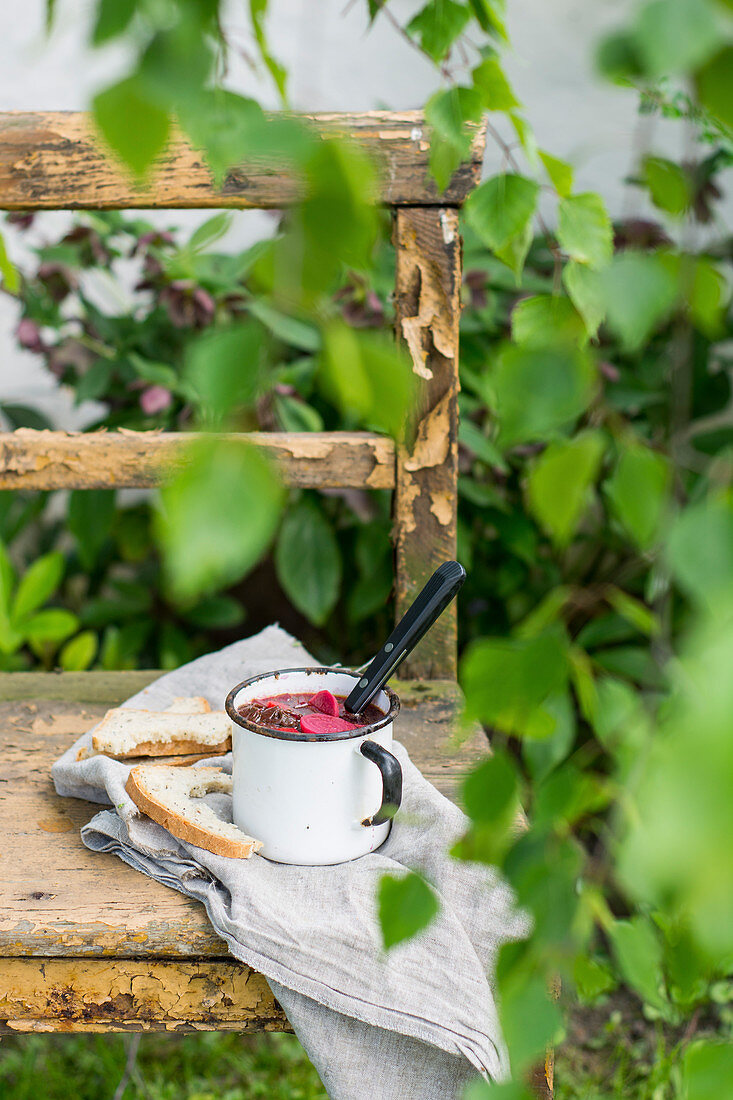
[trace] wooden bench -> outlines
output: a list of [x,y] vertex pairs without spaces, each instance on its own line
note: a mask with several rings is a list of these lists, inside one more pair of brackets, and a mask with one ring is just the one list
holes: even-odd
[[[0,833],[6,857],[0,890],[0,1031],[282,1030],[288,1025],[264,978],[230,957],[198,904],[134,872],[114,857],[89,853],[80,842],[79,829],[97,810],[87,802],[56,797],[49,775],[51,762],[104,712],[150,682],[156,672],[14,673],[0,676]],[[470,156],[441,195],[428,176],[429,137],[418,112],[312,116],[312,124],[324,134],[347,133],[363,144],[382,167],[381,201],[392,210],[396,255],[396,334],[407,342],[420,383],[414,442],[399,449],[388,439],[371,433],[271,433],[246,436],[274,456],[286,484],[308,488],[359,487],[393,490],[397,618],[440,562],[456,555],[458,344],[461,268],[458,208],[480,178],[484,132],[476,128]],[[137,189],[96,144],[89,118],[79,113],[0,113],[0,210],[135,208],[280,207],[297,198],[297,181],[266,166],[232,170],[217,191],[198,153],[181,140],[173,141],[147,190]],[[20,431],[0,435],[0,489],[34,489],[146,487],[160,484],[183,459],[187,436],[157,433],[75,433]],[[486,748],[480,735],[456,751],[446,746],[458,700],[455,606],[436,625],[404,667],[400,692],[405,705],[398,732],[420,769],[449,797],[455,796],[460,779]],[[540,1072],[545,1096],[550,1073]]]

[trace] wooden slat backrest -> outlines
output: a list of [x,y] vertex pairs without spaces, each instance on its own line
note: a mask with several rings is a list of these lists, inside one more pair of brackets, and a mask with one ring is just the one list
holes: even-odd
[[[255,433],[245,437],[273,454],[287,483],[304,487],[362,487],[395,489],[394,538],[396,549],[396,614],[400,615],[438,563],[456,555],[458,339],[461,269],[458,208],[479,180],[485,133],[476,126],[469,156],[441,195],[428,173],[429,135],[420,112],[307,115],[315,130],[324,137],[346,134],[365,146],[381,169],[380,202],[392,208],[397,261],[395,298],[397,335],[406,342],[420,383],[414,441],[396,450],[390,440],[368,433]],[[135,184],[103,149],[86,114],[75,112],[0,112],[0,210],[165,208],[278,208],[298,200],[298,181],[281,166],[256,161],[230,170],[217,189],[200,153],[179,136],[172,141],[144,189]],[[89,433],[22,431],[0,434],[0,489],[144,487],[160,484],[181,461],[187,441],[186,435],[125,432]],[[405,665],[403,675],[419,678],[456,678],[456,629],[454,608],[439,621]]]

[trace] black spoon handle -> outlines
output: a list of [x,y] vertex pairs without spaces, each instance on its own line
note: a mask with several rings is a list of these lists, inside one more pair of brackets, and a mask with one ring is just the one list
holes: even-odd
[[352,713],[360,712],[392,676],[399,665],[412,650],[457,594],[466,577],[465,569],[457,561],[446,561],[436,570],[372,661],[364,674],[345,701],[345,708]]

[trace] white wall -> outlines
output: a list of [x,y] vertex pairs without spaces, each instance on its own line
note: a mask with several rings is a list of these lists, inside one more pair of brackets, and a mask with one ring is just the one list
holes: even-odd
[[[631,166],[631,152],[638,125],[635,94],[603,84],[593,75],[593,47],[604,31],[620,23],[631,0],[507,0],[513,49],[505,64],[542,147],[574,163],[579,188],[601,191],[614,214],[643,213],[646,208],[639,192],[622,184]],[[420,107],[437,83],[434,68],[401,38],[382,14],[367,34],[364,0],[271,0],[270,42],[291,73],[290,94],[295,108],[318,110]],[[57,0],[57,27],[48,41],[44,37],[45,0],[26,0],[6,19],[0,44],[1,109],[85,109],[94,91],[125,72],[125,53],[116,46],[97,53],[85,49],[91,0]],[[0,335],[4,352],[0,361],[0,399],[40,404],[60,427],[73,427],[88,420],[90,410],[74,410],[35,356],[17,349],[11,336],[18,318],[14,302],[0,296]],[[236,50],[250,42],[244,0],[229,0],[225,25],[233,47],[229,84],[276,106],[275,98],[263,77],[254,74]],[[240,244],[264,231],[267,216],[249,212],[236,216],[230,243]],[[678,155],[683,134],[673,123],[653,123],[652,138],[656,151]],[[196,224],[201,213],[162,212],[152,216],[162,223]],[[36,239],[55,231],[64,215],[51,214],[37,220]],[[391,8],[400,19],[420,5],[408,0],[392,0]],[[487,172],[502,167],[501,152],[490,143],[486,159]],[[23,247],[17,234],[7,234],[11,254],[22,261]]]

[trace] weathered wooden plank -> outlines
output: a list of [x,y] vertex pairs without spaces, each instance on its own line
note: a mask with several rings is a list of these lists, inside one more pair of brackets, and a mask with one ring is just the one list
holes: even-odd
[[[23,429],[0,434],[0,489],[141,488],[156,486],[168,479],[188,461],[191,444],[202,437],[192,433],[105,431],[87,433]],[[223,437],[239,443],[256,445],[272,458],[286,483],[293,486],[312,488],[351,487],[381,489],[393,489],[395,482],[395,447],[390,438],[367,432],[304,432],[300,433],[233,433]]]
[[[94,703],[85,702],[82,678],[75,682],[81,693],[74,702],[53,699],[62,676],[28,673],[0,677],[0,685],[12,679],[10,694],[24,694],[25,701],[0,703],[0,830],[4,851],[13,857],[3,859],[0,880],[0,957],[89,957],[187,959],[221,957],[226,947],[213,931],[201,905],[137,873],[114,856],[89,852],[80,841],[79,830],[101,807],[81,800],[57,797],[50,778],[50,764],[83,732],[99,720],[108,705],[123,701],[159,673],[105,673]],[[395,731],[425,775],[446,795],[455,797],[462,776],[486,751],[486,742],[478,735],[458,750],[448,742],[461,695],[455,682],[395,685],[404,703]],[[20,676],[29,678],[24,693]]]
[[37,959],[0,958],[0,1030],[88,1030],[91,1025],[108,1031],[110,1024],[127,1030],[131,1024],[145,1030],[266,1030],[284,1030],[289,1026],[264,977],[231,957],[204,961],[171,962],[143,959]]
[[[456,558],[458,353],[461,271],[461,248],[457,211],[447,208],[401,208],[394,213],[394,239],[397,252],[396,293],[395,297],[397,334],[406,342],[421,385],[414,435],[398,452],[394,519],[396,550],[396,614],[399,619],[436,567],[444,560]],[[405,676],[421,678],[456,677],[456,611],[455,604],[445,611],[405,664]]]
[[[76,112],[7,112],[0,114],[0,209],[235,208],[280,208],[298,199],[300,191],[297,179],[281,164],[255,160],[229,171],[220,188],[215,187],[201,152],[188,144],[180,135],[173,138],[146,186],[139,187],[105,150],[88,115]],[[476,127],[469,160],[458,169],[442,196],[428,174],[429,134],[420,111],[392,112],[377,111],[351,114],[322,114],[306,116],[323,137],[336,134],[351,136],[373,155],[381,169],[381,202],[392,205],[436,203],[460,205],[479,181],[485,138],[484,127]]]

